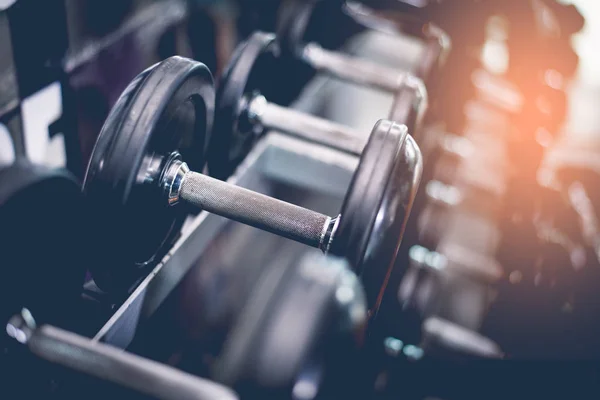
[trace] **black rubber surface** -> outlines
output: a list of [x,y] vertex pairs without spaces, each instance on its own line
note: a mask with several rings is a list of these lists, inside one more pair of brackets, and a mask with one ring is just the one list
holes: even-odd
[[295,57],[300,57],[302,53],[305,44],[304,37],[312,15],[317,4],[323,0],[289,0],[284,2],[280,8],[278,15],[276,31],[279,44],[283,53]]
[[263,271],[250,293],[242,309],[228,335],[221,353],[214,368],[213,375],[216,380],[233,387],[250,383],[252,379],[253,360],[257,345],[264,333],[264,327],[273,307],[276,296],[280,290],[293,275],[294,263],[280,266],[274,266]]
[[209,171],[211,175],[219,179],[226,179],[250,150],[257,139],[263,132],[262,126],[251,126],[248,122],[245,112],[245,96],[258,92],[258,88],[262,89],[273,79],[270,75],[278,72],[272,67],[279,53],[279,47],[273,34],[256,32],[237,47],[219,81],[216,96],[215,119],[215,127],[209,154]]
[[[126,89],[111,111],[103,127],[90,160],[84,184],[84,190],[89,200],[96,240],[99,245],[90,261],[96,283],[105,290],[125,288],[139,273],[139,269],[156,263],[165,255],[177,237],[187,214],[184,207],[169,207],[158,183],[167,157],[175,151],[179,152],[192,170],[202,171],[205,164],[207,147],[213,122],[214,92],[211,73],[204,64],[180,57],[171,57],[139,74]],[[152,170],[147,162],[151,159],[156,161]]]
[[394,264],[405,226],[421,175],[421,155],[412,138],[410,140],[405,127],[383,120],[376,124],[361,156],[360,162],[351,182],[342,206],[340,221],[332,243],[331,250],[332,254],[346,257],[355,271],[361,278],[366,292],[369,309],[374,313],[379,305],[381,296],[387,283],[388,276]]
[[2,257],[2,277],[0,281],[0,319],[5,323],[12,314],[20,311],[23,306],[29,308],[40,322],[63,323],[62,318],[76,302],[82,287],[84,275],[85,234],[81,223],[84,210],[84,204],[80,186],[74,177],[65,170],[47,168],[20,161],[0,171],[0,253]]
[[[280,393],[291,390],[299,375],[308,367],[324,366],[326,362],[343,363],[351,349],[346,347],[340,352],[343,346],[354,347],[357,333],[363,326],[361,319],[356,319],[354,324],[350,323],[352,311],[356,314],[357,308],[364,307],[364,297],[359,292],[351,303],[342,305],[336,297],[336,291],[349,277],[350,272],[339,264],[329,264],[328,258],[317,254],[313,265],[307,265],[305,259],[285,267],[274,265],[261,276],[237,322],[229,334],[215,372],[219,381],[238,388],[260,388]],[[330,364],[325,369],[338,369]],[[361,292],[358,283],[353,289]],[[330,358],[326,353],[336,354]]]

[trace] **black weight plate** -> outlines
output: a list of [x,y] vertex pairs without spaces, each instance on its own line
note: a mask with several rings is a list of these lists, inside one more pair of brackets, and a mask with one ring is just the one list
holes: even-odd
[[78,299],[82,287],[85,271],[83,255],[84,251],[83,213],[84,204],[80,186],[74,177],[65,170],[48,168],[23,162],[18,162],[0,171],[0,251],[3,269],[0,281],[0,318],[3,322],[23,307],[29,308],[41,322],[61,323]]
[[228,177],[238,164],[249,152],[258,136],[262,133],[262,128],[250,126],[244,113],[245,107],[244,100],[246,95],[251,95],[272,80],[273,66],[279,52],[279,48],[272,33],[255,32],[244,42],[237,47],[227,67],[219,80],[216,96],[215,121],[214,134],[211,142],[208,162],[210,174],[219,179],[224,179]]
[[213,377],[218,381],[234,387],[239,385],[243,381],[249,381],[248,372],[256,343],[259,339],[258,335],[262,333],[261,329],[264,325],[273,306],[273,301],[278,291],[293,274],[294,262],[284,265],[275,265],[264,270],[251,291],[242,310],[238,316],[226,339],[223,349],[213,369]]
[[96,283],[105,289],[116,288],[129,284],[142,267],[153,264],[161,259],[177,237],[187,214],[183,207],[169,207],[160,187],[160,175],[166,159],[173,152],[179,152],[192,170],[202,171],[205,164],[207,145],[210,137],[214,104],[214,91],[211,73],[204,64],[181,57],[172,57],[149,68],[136,77],[125,90],[112,109],[101,131],[90,160],[84,184],[84,191],[89,199],[98,248],[90,261]]
[[[276,390],[290,389],[306,365],[322,364],[332,359],[343,365],[348,356],[349,350],[354,347],[366,320],[366,309],[364,293],[356,276],[348,270],[346,261],[326,257],[320,254],[311,254],[285,268],[275,265],[261,277],[237,322],[230,332],[216,368],[216,376],[221,382],[238,387],[248,386]],[[341,300],[336,294],[341,287],[349,297]],[[326,352],[332,356],[327,357]]]
[[289,0],[284,2],[281,6],[278,14],[276,31],[277,35],[277,39],[280,44],[282,52],[286,55],[290,55],[294,57],[301,57],[303,50],[305,33],[316,5],[323,0]]
[[405,127],[386,120],[380,120],[375,126],[364,149],[342,205],[339,225],[332,242],[331,253],[346,257],[355,271],[360,277],[366,292],[369,309],[372,314],[377,310],[390,273],[394,263],[421,176],[422,164],[420,151]]

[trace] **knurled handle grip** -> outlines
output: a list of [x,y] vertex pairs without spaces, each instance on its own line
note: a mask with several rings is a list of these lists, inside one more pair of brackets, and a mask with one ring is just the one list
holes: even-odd
[[218,180],[203,174],[190,171],[186,173],[182,183],[180,195],[181,200],[209,212],[300,242],[313,247],[322,248],[326,239],[328,227],[333,219],[329,216],[270,197],[253,191]]
[[192,375],[163,364],[143,358],[108,345],[92,341],[86,338],[64,330],[50,326],[43,326],[34,330],[27,342],[30,351],[39,357],[51,362],[119,385],[163,400],[211,400],[220,399],[233,400],[239,398],[234,392],[222,385]]

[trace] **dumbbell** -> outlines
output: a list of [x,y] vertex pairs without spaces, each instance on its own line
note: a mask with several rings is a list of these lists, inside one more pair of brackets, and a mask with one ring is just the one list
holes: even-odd
[[[425,78],[430,78],[432,72],[438,64],[448,46],[448,38],[438,29],[426,29],[425,37],[433,36],[433,50],[425,54],[423,63],[417,71],[418,75],[388,67],[337,52],[327,50],[314,42],[305,43],[303,39],[314,10],[322,0],[290,0],[281,5],[277,23],[277,36],[283,56],[297,58],[305,62],[317,71],[325,72],[342,80],[375,88],[394,95],[394,103],[388,118],[397,121],[408,119],[420,122],[427,107],[428,97]],[[347,5],[345,1],[336,0],[330,3],[340,7],[340,13],[344,7],[348,16],[352,17],[355,22],[367,25],[371,28],[385,30],[384,25],[390,26],[390,21],[382,21],[382,17],[366,14],[364,8]]]
[[389,322],[390,330],[394,330],[403,340],[412,343],[417,343],[422,337],[422,324],[425,319],[433,315],[439,315],[440,310],[450,305],[449,300],[452,300],[453,283],[460,282],[469,285],[477,285],[483,287],[495,287],[503,277],[503,271],[500,265],[490,256],[486,256],[459,245],[450,244],[439,247],[434,251],[419,245],[414,245],[410,248],[407,271],[400,282],[395,295],[394,302],[397,310],[393,313],[387,308],[386,315],[396,315],[393,320]]
[[[296,393],[306,381],[306,376],[313,376],[314,371],[320,371],[321,378],[309,381],[313,391],[319,393],[329,392],[339,395],[350,390],[354,385],[347,382],[349,376],[348,365],[353,365],[358,379],[361,366],[356,364],[358,351],[364,344],[364,333],[368,318],[364,291],[357,277],[352,273],[346,260],[311,252],[284,265],[272,264],[262,270],[259,277],[238,301],[235,312],[222,345],[216,352],[215,360],[209,367],[215,380],[244,393],[251,389],[261,391],[287,390]],[[289,341],[290,323],[294,324],[294,341]],[[197,355],[192,355],[191,364],[198,364]],[[198,354],[184,350],[183,354]]]
[[500,171],[473,163],[463,165],[457,168],[454,174],[445,177],[435,176],[424,185],[423,197],[419,199],[421,201],[418,221],[419,243],[430,249],[435,249],[445,234],[446,229],[458,213],[471,216],[495,232],[496,221],[502,209],[503,199],[506,192],[506,182]]
[[425,47],[413,74],[423,81],[430,92],[431,87],[436,79],[437,72],[442,68],[451,49],[451,39],[441,28],[411,6],[407,7],[400,2],[379,6],[371,2],[368,6],[363,2],[347,0],[343,2],[342,8],[344,12],[360,25],[384,33],[398,35],[406,34],[425,41]]
[[429,316],[437,310],[442,277],[449,274],[466,278],[475,282],[479,282],[485,285],[496,285],[503,277],[503,269],[494,258],[476,253],[467,248],[457,245],[445,245],[436,251],[430,250],[418,245],[412,246],[409,253],[410,261],[410,266],[406,276],[411,275],[411,279],[404,279],[398,293],[398,298],[404,308],[414,308],[422,318]]
[[[173,56],[143,72],[128,86],[111,111],[101,131],[89,163],[84,184],[84,190],[91,204],[103,249],[94,260],[94,279],[111,278],[159,260],[169,249],[190,209],[203,210],[270,232],[348,259],[354,271],[360,275],[366,291],[370,311],[376,309],[388,274],[393,265],[419,181],[421,170],[421,159],[419,149],[404,128],[392,122],[383,120],[377,123],[363,151],[344,200],[340,215],[332,217],[241,188],[191,170],[202,171],[207,154],[216,151],[209,146],[214,104],[214,91],[210,71],[201,63]],[[118,254],[120,262],[113,260]]]
[[[280,48],[274,34],[256,32],[237,48],[219,82],[216,95],[215,127],[211,145],[213,150],[209,155],[208,163],[210,174],[221,179],[228,176],[235,167],[246,155],[251,148],[254,141],[268,129],[278,130],[314,142],[334,148],[353,155],[361,155],[367,141],[364,132],[357,131],[352,128],[269,102],[260,93],[259,89],[269,78],[269,74],[275,73],[275,63]],[[411,134],[416,128],[416,120],[397,120],[398,123],[405,124]]]
[[[51,325],[38,326],[29,310],[23,309],[20,313],[13,315],[5,326],[7,335],[18,343],[25,346],[29,352],[38,358],[79,373],[112,383],[117,385],[154,398],[166,400],[197,399],[238,399],[237,395],[230,389],[218,383],[194,376],[166,365],[124,351],[102,343],[92,341],[87,338]],[[4,371],[8,374],[14,372],[18,365],[13,364]],[[95,398],[95,394],[89,393],[85,396]],[[31,369],[25,369],[29,375]],[[19,391],[25,390],[19,387]]]

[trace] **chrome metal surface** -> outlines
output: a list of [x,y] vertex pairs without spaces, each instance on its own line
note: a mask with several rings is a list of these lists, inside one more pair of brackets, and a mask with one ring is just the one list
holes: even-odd
[[6,326],[6,332],[9,336],[13,338],[19,342],[25,344],[29,341],[34,332],[37,327],[35,321],[32,316],[28,309],[22,309],[20,313],[13,316],[9,321]]
[[188,165],[178,158],[177,158],[168,164],[163,180],[163,186],[167,195],[168,204],[172,206],[179,203],[182,185],[185,176],[190,171]]
[[332,241],[334,240],[337,230],[340,221],[341,215],[338,216],[331,220],[324,237],[322,243],[325,247],[321,249],[327,254],[331,247]]

